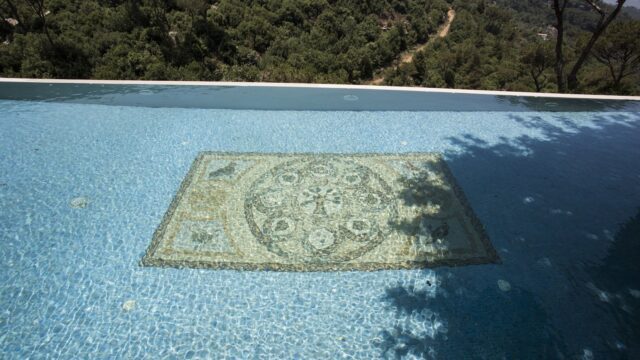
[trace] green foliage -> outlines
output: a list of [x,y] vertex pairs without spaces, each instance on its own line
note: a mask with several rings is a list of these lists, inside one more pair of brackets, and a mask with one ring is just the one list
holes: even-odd
[[[17,4],[20,26],[12,26],[2,21],[0,36],[10,44],[0,46],[0,74],[8,76],[60,77],[121,79],[214,79],[259,81],[358,82],[370,79],[375,69],[388,65],[403,51],[418,41],[423,41],[436,29],[448,7],[444,0],[372,0],[364,2],[315,0],[253,1],[229,0],[212,1],[200,0],[45,0],[44,7],[48,12],[46,22],[51,41],[47,40],[42,22],[24,0],[0,1],[0,16],[12,17],[10,5]],[[388,24],[389,30],[385,31],[382,24]]]
[[555,61],[551,43],[543,43],[532,44],[524,50],[524,52],[520,60],[522,65],[522,71],[529,75],[535,84],[535,90],[539,92],[546,88],[553,75],[549,73]]
[[636,21],[628,21],[615,24],[609,28],[604,36],[596,45],[593,50],[593,54],[596,60],[606,66],[611,76],[611,83],[607,85],[612,91],[622,93],[629,92],[629,89],[633,87],[633,84],[623,82],[624,79],[629,78],[640,73],[640,39],[637,34],[640,34],[640,22]]
[[[477,0],[469,1],[457,0],[452,4],[457,13],[447,38],[434,41],[427,49],[416,54],[412,64],[401,64],[386,73],[385,84],[394,85],[521,91],[556,91],[554,72],[555,55],[553,49],[555,41],[552,25],[555,20],[553,14],[546,1],[530,0],[499,0],[495,1]],[[637,57],[628,56],[620,86],[616,85],[606,60],[600,55],[600,62],[589,60],[582,72],[584,79],[580,91],[587,93],[606,93],[639,94],[640,90]],[[609,54],[608,61],[612,62],[615,73],[619,75],[622,68],[622,53],[631,53],[630,49],[637,43],[640,23],[623,15],[605,38],[600,40],[598,49]],[[570,10],[567,16],[565,53],[567,64],[573,63],[598,17],[578,0],[570,2]],[[546,34],[546,40],[538,34]]]
[[[387,84],[400,85],[415,85],[419,86],[503,90],[512,89],[525,77],[519,72],[518,49],[512,45],[521,41],[512,14],[508,9],[481,1],[475,2],[454,3],[454,6],[461,5],[457,9],[457,13],[447,38],[435,40],[430,47],[415,56],[413,63],[402,65],[397,75],[387,79]],[[410,68],[414,67],[417,73],[411,77],[406,76],[407,71],[401,68]]]
[[[0,76],[61,78],[208,80],[346,83],[366,83],[376,74],[384,74],[386,84],[394,85],[535,91],[553,91],[551,40],[544,42],[535,34],[550,31],[548,26],[554,23],[553,14],[546,1],[530,0],[238,0],[44,0],[43,12],[39,13],[25,0],[0,0],[0,19],[15,18],[18,23],[0,22]],[[626,44],[635,44],[638,24],[627,17],[628,25],[613,28],[599,44],[584,70],[583,92],[639,93],[637,62],[627,61],[619,78],[623,62],[617,54]],[[573,0],[567,13],[567,62],[575,61],[575,49],[593,25],[595,15],[577,0]],[[450,7],[456,9],[456,18],[446,39],[431,39],[443,23]],[[430,45],[414,54],[412,63],[398,65],[400,55],[428,41]]]

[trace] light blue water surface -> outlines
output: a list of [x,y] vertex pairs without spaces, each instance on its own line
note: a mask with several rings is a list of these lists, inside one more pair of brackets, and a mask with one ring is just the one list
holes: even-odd
[[[370,358],[636,358],[640,356],[640,286],[637,273],[639,217],[632,221],[640,206],[640,112],[603,109],[589,112],[489,111],[356,112],[342,111],[265,111],[138,107],[0,100],[0,358],[78,358],[83,353],[95,358],[285,358],[289,359]],[[138,264],[154,232],[196,155],[201,151],[370,153],[442,152],[501,257],[502,264],[405,271],[309,273],[252,272],[146,268]],[[70,208],[70,200],[81,195],[90,200],[85,209]],[[508,281],[511,290],[501,291],[497,280]],[[133,311],[122,310],[124,302],[135,300]]]

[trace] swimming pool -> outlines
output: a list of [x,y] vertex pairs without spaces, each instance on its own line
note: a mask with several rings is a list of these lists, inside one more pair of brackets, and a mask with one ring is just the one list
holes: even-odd
[[[632,358],[640,356],[640,250],[640,100],[542,98],[483,94],[340,87],[249,86],[228,84],[213,86],[158,84],[27,83],[2,81],[0,89],[0,358],[75,358],[82,353],[97,358],[453,358]],[[139,263],[172,200],[198,154],[205,151],[233,153],[286,153],[376,154],[441,153],[500,257],[500,263],[405,270],[310,272],[250,271],[145,267]]]

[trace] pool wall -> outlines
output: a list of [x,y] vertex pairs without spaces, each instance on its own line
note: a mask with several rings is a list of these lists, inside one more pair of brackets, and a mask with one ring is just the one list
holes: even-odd
[[607,110],[640,111],[640,97],[509,92],[377,86],[308,84],[213,82],[123,81],[73,80],[45,80],[0,78],[0,98],[10,100],[20,100],[127,106],[220,109],[280,110],[353,111],[556,111],[588,111]]

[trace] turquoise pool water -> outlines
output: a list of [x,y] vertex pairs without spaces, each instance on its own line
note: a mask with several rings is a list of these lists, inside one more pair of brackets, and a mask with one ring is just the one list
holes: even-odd
[[[211,91],[198,87],[193,93],[168,86],[161,95],[153,87],[103,90],[89,86],[53,94],[47,85],[0,85],[0,253],[0,358],[76,358],[83,353],[95,358],[287,358],[298,359],[353,358],[640,358],[640,107],[638,102],[539,100],[488,96],[424,95],[346,90],[321,90],[320,100],[308,100],[314,91],[279,89],[273,98],[249,88]],[[364,153],[442,152],[499,254],[502,264],[393,271],[309,273],[148,268],[138,265],[153,234],[196,155],[202,151]],[[302,97],[317,111],[303,111],[282,99]],[[86,207],[69,206],[78,196],[88,200]],[[214,109],[225,95],[230,109]],[[180,94],[191,102],[184,106],[171,94]],[[411,111],[397,111],[404,100]],[[251,111],[254,98],[262,99]]]

